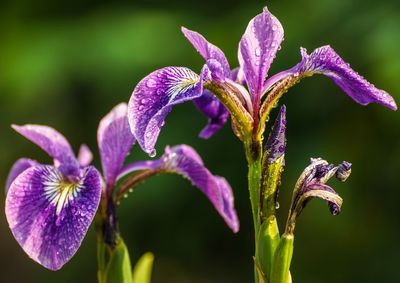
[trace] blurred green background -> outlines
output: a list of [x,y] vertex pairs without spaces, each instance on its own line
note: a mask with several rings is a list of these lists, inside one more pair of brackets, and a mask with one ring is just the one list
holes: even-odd
[[[396,0],[379,1],[369,0],[238,1],[214,0],[192,1],[82,1],[9,1],[0,5],[0,183],[4,184],[9,168],[18,157],[27,156],[45,162],[52,162],[43,152],[10,129],[10,123],[35,123],[51,125],[67,136],[76,151],[83,141],[95,151],[95,164],[99,165],[96,141],[96,131],[99,120],[117,103],[127,100],[138,81],[153,70],[170,65],[184,65],[198,72],[204,62],[181,34],[180,25],[199,31],[224,51],[233,67],[237,65],[237,44],[248,22],[265,4],[279,18],[285,29],[285,40],[269,74],[290,67],[299,61],[299,46],[310,50],[328,43],[369,80],[390,93],[400,102],[400,58],[400,2]],[[344,159],[353,162],[353,173],[348,182],[333,184],[344,199],[343,212],[337,217],[332,217],[323,202],[312,202],[298,221],[292,271],[294,282],[320,283],[347,282],[400,282],[399,263],[399,236],[400,114],[375,105],[363,107],[356,104],[328,79],[315,76],[294,87],[282,99],[288,110],[288,142],[286,164],[280,198],[279,220],[282,225],[285,221],[292,188],[297,178],[311,157],[323,157],[336,164]],[[203,195],[180,177],[171,175],[158,176],[143,184],[121,203],[119,211],[121,229],[134,261],[147,250],[156,255],[153,283],[252,282],[253,235],[246,179],[246,163],[240,142],[233,136],[229,124],[212,139],[205,141],[196,138],[206,121],[190,102],[176,107],[169,116],[158,143],[158,153],[168,144],[188,143],[197,149],[212,172],[227,177],[234,190],[242,231],[233,235]],[[28,259],[11,235],[3,212],[0,218],[0,282],[96,282],[95,235],[91,230],[74,258],[60,272],[50,272]],[[135,160],[147,158],[136,145],[128,159]]]

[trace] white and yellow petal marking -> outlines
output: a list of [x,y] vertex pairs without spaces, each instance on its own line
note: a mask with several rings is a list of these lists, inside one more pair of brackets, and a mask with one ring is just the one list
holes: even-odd
[[84,188],[83,182],[83,178],[76,183],[72,183],[66,180],[59,171],[52,171],[47,175],[45,176],[43,181],[44,189],[44,194],[49,201],[56,207],[56,215],[59,215],[62,209],[71,201],[78,196],[80,191]]

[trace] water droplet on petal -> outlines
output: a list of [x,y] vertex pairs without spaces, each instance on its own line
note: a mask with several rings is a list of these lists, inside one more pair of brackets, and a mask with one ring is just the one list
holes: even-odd
[[154,157],[155,157],[157,153],[156,150],[157,149],[154,149],[152,150],[148,153],[149,157],[153,158]]
[[258,46],[255,50],[255,56],[259,57],[261,55],[261,51],[259,47]]
[[140,111],[144,109],[144,106],[142,105],[140,105],[139,108]]
[[279,209],[280,207],[280,206],[279,202],[276,202],[275,205],[275,209]]
[[278,27],[277,26],[275,23],[272,27],[272,30],[275,31],[276,31]]
[[154,79],[150,78],[149,78],[146,83],[146,86],[150,88],[154,88],[157,84],[157,83]]
[[146,104],[147,103],[147,99],[145,98],[144,97],[141,101],[142,104]]

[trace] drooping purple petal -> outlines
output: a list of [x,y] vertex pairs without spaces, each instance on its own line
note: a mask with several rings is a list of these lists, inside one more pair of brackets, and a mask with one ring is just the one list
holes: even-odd
[[43,165],[37,165],[26,170],[15,179],[10,188],[6,200],[6,216],[11,230],[18,243],[31,258],[45,267],[52,270],[58,270],[73,256],[79,247],[93,219],[100,201],[101,189],[101,176],[93,166],[81,170],[81,179],[76,183],[69,183],[58,169],[53,166]]
[[243,35],[239,45],[238,55],[241,68],[243,70],[248,87],[253,98],[253,102],[257,103],[262,93],[263,85],[269,69],[276,55],[284,36],[283,27],[275,16],[273,16],[265,7],[262,13],[253,18],[249,23],[245,32]]
[[397,106],[393,98],[385,91],[377,88],[356,72],[329,46],[324,46],[314,50],[309,56],[304,48],[301,49],[302,61],[294,67],[290,69],[277,74],[271,80],[266,82],[265,90],[270,87],[278,81],[290,77],[288,76],[297,77],[310,76],[314,74],[322,74],[330,78],[349,96],[355,101],[362,105],[366,105],[370,103],[376,103],[393,110],[397,110]]
[[[167,148],[163,157],[164,165],[163,163],[163,168],[167,169],[182,175],[190,180],[192,184],[201,190],[205,194],[228,225],[234,232],[237,232],[239,228],[239,223],[233,205],[233,196],[232,191],[228,183],[222,178],[213,176],[203,164],[198,162],[198,154],[190,147],[186,145],[179,145],[171,148]],[[196,159],[192,157],[196,155]]]
[[93,159],[93,155],[90,149],[86,144],[82,144],[80,147],[78,155],[78,161],[80,166],[83,167],[89,166]]
[[208,118],[208,122],[205,128],[200,132],[199,136],[204,139],[208,139],[221,129],[223,125],[227,122],[229,116],[229,112],[227,110],[220,101],[207,90],[204,90],[202,96],[194,100],[194,103],[197,109],[203,113]]
[[37,161],[31,159],[25,158],[20,158],[14,163],[9,173],[7,178],[6,185],[5,190],[6,188],[6,195],[8,191],[12,183],[15,179],[17,177],[23,172],[27,169],[38,164]]
[[336,216],[340,213],[342,204],[343,202],[342,198],[338,195],[336,191],[329,186],[318,182],[312,182],[303,190],[298,193],[302,193],[298,196],[297,203],[295,203],[294,209],[298,217],[310,200],[314,198],[318,198],[326,201],[329,209],[332,215]]
[[284,154],[286,145],[286,138],[285,134],[286,128],[286,106],[282,105],[279,112],[266,144],[266,149],[268,153],[267,162],[271,164],[272,163]]
[[230,228],[235,232],[237,232],[239,228],[239,222],[234,208],[232,191],[229,185],[225,179],[221,177],[212,175],[210,171],[205,167],[200,157],[194,149],[186,145],[179,145],[171,148],[167,147],[164,154],[160,159],[151,161],[140,161],[126,166],[121,172],[125,175],[135,171],[148,169],[163,172],[177,173],[183,176],[192,182],[192,184],[203,192],[211,202]]
[[184,35],[205,60],[214,59],[220,63],[222,67],[224,76],[228,78],[230,75],[230,67],[228,62],[224,54],[221,49],[214,45],[210,43],[200,34],[194,31],[192,31],[184,27],[181,28]]
[[130,99],[128,109],[128,117],[131,130],[134,136],[144,151],[154,157],[155,151],[154,147],[162,126],[168,113],[172,110],[172,106],[201,96],[203,91],[202,82],[199,76],[189,69],[182,67],[168,67],[158,70],[145,77],[136,87]]
[[354,100],[361,105],[365,105],[371,103],[378,103],[395,111],[397,108],[395,101],[387,92],[378,89],[364,78],[352,69],[350,67],[330,46],[324,46],[315,50],[308,56],[305,49],[302,50],[302,54],[303,58],[301,62],[305,62],[300,66],[300,72],[322,73],[333,80],[337,84]]
[[28,125],[30,124],[22,126],[12,125],[13,129],[23,136],[37,145],[49,154],[54,160],[56,167],[62,166],[61,170],[62,170],[65,175],[76,175],[79,168],[79,164],[71,147],[69,143],[64,136],[54,129],[50,127],[41,125]]
[[127,113],[128,108],[126,103],[121,103],[114,107],[100,122],[97,135],[98,135],[98,142],[104,178],[108,187],[111,188],[114,184],[117,176],[122,167],[126,157],[134,144],[135,140],[130,130]]

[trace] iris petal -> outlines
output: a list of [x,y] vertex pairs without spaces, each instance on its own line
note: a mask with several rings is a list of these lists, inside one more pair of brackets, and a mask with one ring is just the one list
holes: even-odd
[[253,98],[253,102],[257,103],[262,91],[263,85],[269,69],[276,55],[284,36],[284,30],[278,19],[274,16],[265,8],[264,8],[263,12],[252,19],[249,23],[241,39],[238,52],[239,62],[242,69],[250,92]]
[[23,136],[37,145],[49,154],[54,160],[57,167],[62,165],[62,169],[64,174],[69,175],[75,175],[79,169],[79,164],[71,147],[69,143],[65,137],[60,133],[54,129],[50,127],[41,125],[28,125],[30,124],[22,126],[12,125],[13,129]]
[[79,150],[78,157],[78,161],[80,166],[83,167],[89,166],[93,159],[93,155],[90,149],[86,144],[82,144]]
[[58,270],[73,256],[79,247],[93,219],[100,201],[101,189],[101,178],[97,170],[93,166],[81,170],[81,179],[76,183],[71,183],[65,179],[61,172],[53,166],[43,165],[37,165],[26,170],[15,179],[9,190],[6,201],[6,216],[11,230],[14,236],[23,249],[31,258],[45,267],[52,270]]
[[121,103],[113,108],[100,122],[98,130],[98,142],[103,170],[103,173],[108,187],[112,187],[118,174],[122,167],[126,157],[134,144],[135,140],[130,130],[127,113],[127,103]]
[[330,78],[348,95],[359,104],[364,105],[371,103],[378,103],[395,111],[397,108],[396,104],[391,96],[385,91],[377,89],[374,85],[370,83],[363,77],[356,72],[329,46],[324,46],[315,50],[309,55],[307,55],[305,49],[302,50],[303,59],[298,71],[306,73],[318,73],[323,74]]
[[301,62],[291,69],[281,72],[270,78],[265,84],[264,91],[268,91],[271,87],[279,81],[283,81],[287,79],[297,82],[299,78],[313,75],[314,74],[322,74],[330,78],[349,96],[355,101],[362,105],[366,105],[370,103],[376,103],[393,110],[397,110],[397,106],[393,98],[385,91],[377,88],[356,72],[329,46],[324,46],[314,50],[309,56],[304,48],[301,49],[302,58]]
[[134,136],[143,150],[153,157],[155,154],[155,144],[166,117],[171,110],[172,106],[201,96],[203,91],[202,82],[199,76],[189,69],[184,67],[167,67],[153,72],[142,80],[136,87],[130,99],[128,109],[128,117],[131,130]]
[[220,63],[223,69],[223,73],[226,78],[230,78],[230,67],[228,62],[223,51],[216,46],[210,43],[200,34],[194,31],[192,31],[182,26],[182,31],[185,36],[194,47],[200,54],[204,59],[206,61],[210,59],[214,59]]
[[199,136],[204,139],[207,139],[211,137],[222,128],[227,121],[229,117],[229,113],[219,100],[214,96],[208,90],[204,90],[202,96],[198,98],[193,101],[197,109],[203,113],[204,115],[208,117],[208,122],[207,124],[200,133]]
[[7,193],[9,188],[14,180],[23,172],[27,169],[38,164],[35,160],[33,160],[26,158],[20,158],[14,163],[8,175],[6,183],[6,193]]
[[239,222],[234,207],[232,190],[228,182],[223,178],[218,176],[214,176],[204,165],[200,157],[194,149],[186,145],[179,145],[171,148],[167,147],[164,154],[160,159],[152,161],[146,161],[136,162],[125,167],[122,171],[124,175],[131,173],[138,170],[146,170],[144,169],[155,170],[158,172],[167,172],[180,174],[192,182],[193,185],[202,191],[211,202],[215,208],[231,229],[236,233],[239,229]]

